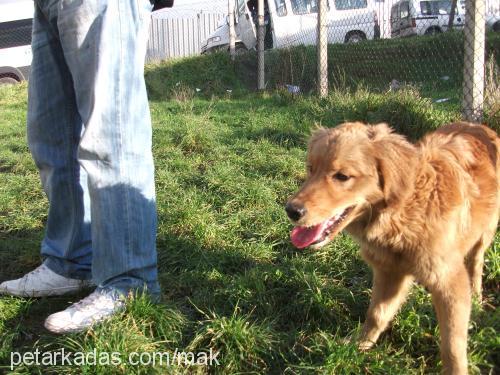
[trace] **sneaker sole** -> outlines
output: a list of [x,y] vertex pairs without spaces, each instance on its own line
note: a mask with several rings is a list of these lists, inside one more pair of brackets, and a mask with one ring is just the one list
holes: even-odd
[[42,297],[61,296],[71,294],[75,294],[83,290],[95,287],[95,285],[89,283],[78,287],[68,288],[57,288],[45,290],[34,290],[30,291],[10,289],[6,287],[0,289],[0,294],[9,295],[18,297],[35,298]]
[[53,333],[58,334],[74,333],[81,332],[91,327],[94,323],[88,326],[82,327],[71,326],[63,327],[55,326],[46,321],[45,320],[44,326],[47,330]]
[[102,323],[112,318],[116,314],[122,311],[125,307],[120,308],[111,315],[103,317],[99,319],[96,319],[84,326],[68,325],[64,327],[56,326],[50,323],[50,322],[47,318],[44,323],[44,327],[49,331],[53,333],[58,334],[76,333],[84,331],[93,327],[98,324]]

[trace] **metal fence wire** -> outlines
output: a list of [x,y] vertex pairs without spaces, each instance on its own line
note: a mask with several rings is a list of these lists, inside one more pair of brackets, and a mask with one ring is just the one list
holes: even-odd
[[[236,69],[248,84],[257,89],[283,89],[296,93],[327,95],[328,91],[350,89],[362,86],[372,91],[395,91],[410,87],[437,103],[445,103],[461,107],[465,119],[481,122],[486,113],[489,123],[500,121],[500,0],[223,0],[215,3],[209,10],[170,10],[153,14],[150,31],[147,61],[164,60],[223,50],[233,54]],[[31,20],[25,19],[3,23],[0,32],[1,49],[12,49],[13,53],[31,42]],[[21,52],[27,55],[29,48]]]
[[150,35],[147,50],[146,62],[150,62],[166,60],[197,55],[203,52],[203,43],[218,26],[226,19],[227,9],[218,9],[216,8],[211,11],[190,11],[183,12],[177,11],[167,8],[166,11],[153,13],[150,26]]
[[[461,105],[464,118],[473,121],[482,121],[484,112],[488,112],[488,118],[500,122],[500,85],[499,81],[500,49],[500,1],[495,0],[294,0],[266,0],[264,4],[266,24],[265,88],[283,87],[292,92],[310,93],[315,91],[321,96],[326,95],[328,89],[343,89],[362,85],[370,89],[394,91],[406,87],[412,87],[436,102]],[[258,5],[258,1],[250,0],[245,4],[249,10]],[[236,10],[235,19],[240,16]]]

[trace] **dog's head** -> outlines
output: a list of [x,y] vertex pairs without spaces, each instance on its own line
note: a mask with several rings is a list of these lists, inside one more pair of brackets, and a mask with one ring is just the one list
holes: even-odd
[[375,205],[383,203],[388,206],[398,204],[408,189],[409,174],[413,171],[415,160],[415,148],[401,136],[393,133],[386,124],[366,125],[359,123],[346,123],[335,128],[329,129],[321,128],[314,133],[309,142],[307,158],[307,178],[301,189],[287,202],[286,211],[292,222],[296,225],[291,234],[292,243],[299,248],[311,247],[318,248],[326,244],[337,234],[351,223],[360,218]]

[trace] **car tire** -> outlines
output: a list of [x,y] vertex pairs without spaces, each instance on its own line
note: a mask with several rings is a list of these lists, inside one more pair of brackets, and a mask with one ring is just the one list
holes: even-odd
[[5,85],[14,85],[19,83],[20,81],[15,79],[14,77],[8,76],[2,76],[4,77],[0,77],[0,86]]
[[245,54],[248,50],[247,49],[244,45],[239,44],[235,46],[235,55],[238,56]]
[[366,35],[363,33],[359,31],[354,31],[356,32],[350,32],[346,35],[345,39],[345,43],[350,44],[355,44],[360,42],[366,40]]
[[431,27],[427,29],[424,34],[427,35],[434,35],[442,33],[442,30],[440,28],[436,27]]

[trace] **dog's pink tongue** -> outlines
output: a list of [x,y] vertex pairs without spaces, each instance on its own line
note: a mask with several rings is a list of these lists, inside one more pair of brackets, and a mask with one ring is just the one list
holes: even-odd
[[297,226],[292,230],[290,235],[293,245],[300,249],[304,248],[310,245],[318,240],[321,235],[322,231],[322,224],[319,224],[310,228]]

